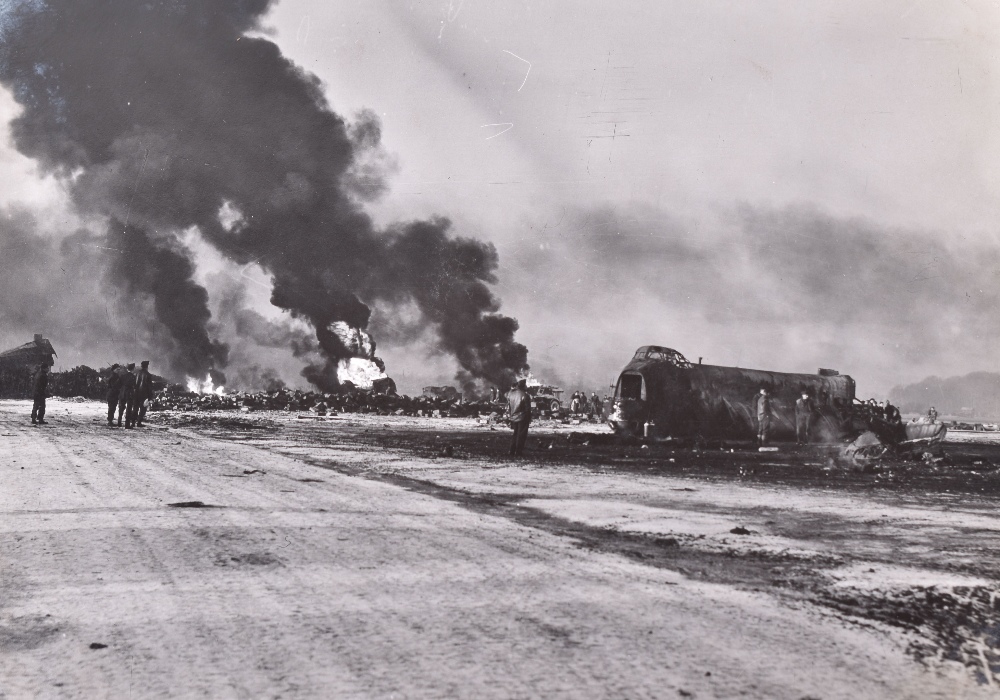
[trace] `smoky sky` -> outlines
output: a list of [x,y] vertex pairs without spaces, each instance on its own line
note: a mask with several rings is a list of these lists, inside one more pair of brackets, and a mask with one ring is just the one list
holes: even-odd
[[350,353],[326,327],[335,320],[366,328],[372,301],[413,304],[435,330],[442,349],[455,356],[462,369],[474,377],[499,383],[525,367],[527,350],[513,339],[518,322],[499,313],[500,303],[491,290],[499,260],[494,246],[454,234],[448,218],[403,222],[378,230],[362,205],[385,193],[394,162],[381,147],[381,125],[373,112],[363,111],[349,121],[331,109],[318,79],[291,63],[271,40],[254,34],[270,0],[152,1],[54,0],[12,3],[3,11],[0,79],[24,110],[10,125],[15,147],[65,184],[79,214],[105,220],[106,280],[145,305],[170,341],[161,347],[172,374],[202,376],[225,369],[231,349],[212,336],[208,292],[196,282],[193,254],[184,244],[184,232],[193,229],[237,265],[257,264],[273,277],[272,303],[313,325],[325,359],[322,367],[309,367],[307,376],[325,388],[336,387],[336,362]]
[[156,337],[142,321],[147,309],[141,304],[122,303],[122,296],[107,293],[103,283],[107,259],[103,253],[104,239],[83,228],[55,233],[30,210],[14,207],[0,210],[0,340],[5,348],[29,341],[34,333],[44,334],[51,339],[62,363],[78,362],[82,355],[105,365],[120,359],[119,351],[126,348],[136,354],[142,353],[151,345],[169,343],[169,337]]
[[[587,386],[616,374],[639,344],[660,344],[677,348],[694,360],[703,355],[708,363],[786,371],[815,371],[818,366],[832,366],[859,379],[859,394],[884,392],[896,383],[931,373],[950,373],[976,366],[993,369],[992,349],[1000,342],[999,291],[1000,252],[981,243],[946,244],[942,232],[882,226],[868,219],[834,216],[811,204],[777,208],[741,205],[688,219],[655,207],[635,205],[568,210],[535,231],[528,244],[504,251],[514,279],[504,294],[513,301],[530,295],[537,312],[524,317],[532,330],[571,358],[569,363],[549,362],[541,350],[535,360],[540,371],[566,372],[566,366],[580,369],[566,380]],[[579,318],[601,319],[601,323],[579,324]]]

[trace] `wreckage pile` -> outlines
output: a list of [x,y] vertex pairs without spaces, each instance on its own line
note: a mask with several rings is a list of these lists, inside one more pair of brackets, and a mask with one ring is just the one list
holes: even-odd
[[175,384],[156,394],[151,410],[237,410],[244,411],[269,410],[307,411],[320,415],[343,413],[368,413],[372,414],[444,417],[466,417],[502,412],[502,406],[488,401],[464,401],[460,398],[430,397],[426,396],[414,397],[355,389],[349,389],[341,393],[328,393],[287,389],[264,392],[235,392],[223,394],[195,394]]

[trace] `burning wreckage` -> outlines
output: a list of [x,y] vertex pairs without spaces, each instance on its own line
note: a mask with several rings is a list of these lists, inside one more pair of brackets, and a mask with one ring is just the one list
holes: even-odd
[[797,398],[806,392],[812,399],[813,415],[810,439],[823,442],[842,442],[854,439],[846,450],[847,455],[858,459],[877,458],[891,451],[901,454],[916,452],[938,445],[945,437],[946,427],[942,422],[928,419],[904,423],[896,409],[886,410],[873,401],[860,401],[855,397],[855,380],[834,370],[820,369],[816,375],[777,372],[691,363],[677,350],[659,346],[641,346],[621,372],[616,383],[609,424],[618,434],[651,438],[690,438],[752,440],[756,434],[756,398],[761,388],[766,389],[771,399],[771,435],[778,440],[792,440],[796,438],[795,407]]

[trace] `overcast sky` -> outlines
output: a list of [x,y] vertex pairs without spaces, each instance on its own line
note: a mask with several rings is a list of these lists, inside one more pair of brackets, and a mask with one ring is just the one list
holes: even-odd
[[[332,108],[348,117],[366,107],[381,116],[384,145],[397,161],[389,192],[369,207],[381,223],[440,214],[452,219],[457,234],[494,242],[499,252],[502,311],[518,319],[534,373],[572,389],[605,387],[640,344],[662,344],[709,363],[810,372],[823,365],[853,374],[861,395],[883,394],[895,383],[978,370],[1000,371],[995,348],[1000,339],[997,218],[1000,175],[998,38],[1000,2],[598,2],[585,0],[405,2],[281,0],[269,18],[269,35],[287,56],[321,78]],[[450,380],[455,364],[426,346],[400,347],[380,344],[389,372],[406,392]],[[0,153],[4,202],[57,203],[60,188],[33,175],[33,165],[8,147]],[[204,276],[226,263],[204,252]],[[17,110],[6,94],[0,104],[7,121]],[[386,311],[381,322],[390,329],[394,313]]]

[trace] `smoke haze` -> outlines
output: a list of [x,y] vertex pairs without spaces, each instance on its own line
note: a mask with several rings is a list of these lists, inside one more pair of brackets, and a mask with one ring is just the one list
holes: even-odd
[[[528,294],[534,309],[520,315],[537,348],[534,364],[543,374],[571,366],[566,383],[589,386],[604,378],[608,383],[638,345],[660,344],[676,348],[694,361],[703,355],[706,363],[814,373],[819,366],[832,366],[857,378],[859,394],[887,392],[892,385],[946,366],[994,365],[992,349],[1000,342],[1000,287],[997,283],[1000,256],[994,248],[972,242],[952,247],[932,232],[880,226],[868,220],[834,217],[810,205],[772,209],[745,205],[696,218],[674,216],[657,208],[641,206],[564,211],[554,222],[536,228],[531,244],[504,250],[511,284],[502,290],[510,302],[520,305]],[[554,361],[547,350],[553,345],[569,360]],[[572,319],[601,318],[602,324],[576,324]]]

